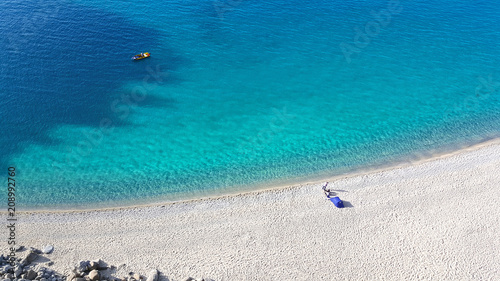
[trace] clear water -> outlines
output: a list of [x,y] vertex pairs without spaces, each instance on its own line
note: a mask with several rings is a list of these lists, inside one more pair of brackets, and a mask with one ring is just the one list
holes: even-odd
[[[101,207],[198,197],[323,176],[331,176],[369,167],[376,167],[419,157],[423,154],[446,151],[500,135],[500,72],[500,6],[494,1],[403,1],[376,27],[372,13],[389,10],[389,1],[246,1],[183,1],[144,2],[7,0],[1,2],[0,41],[4,55],[0,63],[0,130],[0,167],[16,166],[17,171],[18,203],[23,209]],[[130,57],[145,50],[151,52],[152,58],[132,63]],[[362,35],[355,43],[356,29],[371,31],[368,43]],[[358,49],[347,59],[340,46]]]

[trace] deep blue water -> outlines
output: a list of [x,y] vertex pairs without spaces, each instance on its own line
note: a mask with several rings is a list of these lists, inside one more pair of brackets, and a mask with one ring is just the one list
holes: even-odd
[[[84,206],[109,206],[196,197],[324,177],[426,157],[499,136],[500,129],[500,7],[493,1],[313,1],[173,1],[158,3],[141,2],[8,0],[1,2],[0,41],[4,55],[0,63],[0,167],[16,166],[20,208],[76,208]],[[129,57],[143,51],[150,51],[153,57],[133,63]]]

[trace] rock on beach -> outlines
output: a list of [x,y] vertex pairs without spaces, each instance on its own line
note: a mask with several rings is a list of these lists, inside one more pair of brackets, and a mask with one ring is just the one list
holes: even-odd
[[155,270],[151,270],[146,281],[158,281],[158,270],[154,269]]
[[49,254],[53,252],[52,251],[54,250],[54,247],[51,245],[47,245],[43,248],[42,252],[45,254]]

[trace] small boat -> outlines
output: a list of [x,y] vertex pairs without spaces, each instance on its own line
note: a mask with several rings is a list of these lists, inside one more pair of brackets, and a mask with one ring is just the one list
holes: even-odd
[[139,60],[150,57],[150,53],[148,52],[144,52],[146,53],[141,53],[132,57],[132,60]]

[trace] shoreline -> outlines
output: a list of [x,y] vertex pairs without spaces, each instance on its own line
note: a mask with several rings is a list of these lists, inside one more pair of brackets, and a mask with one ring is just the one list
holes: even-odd
[[490,142],[479,149],[471,149],[422,163],[338,179],[328,185],[344,202],[346,208],[339,209],[326,199],[319,184],[313,184],[251,192],[238,195],[131,208],[68,212],[45,212],[19,213],[17,240],[22,246],[33,247],[54,246],[54,251],[47,257],[54,262],[52,269],[67,275],[78,261],[103,259],[106,263],[116,265],[116,277],[127,277],[129,271],[145,275],[153,269],[163,272],[158,281],[179,281],[188,276],[209,278],[213,280],[395,280],[497,280],[500,276],[500,216],[500,172],[500,144]]
[[[308,180],[292,184],[278,185],[263,185],[263,187],[245,191],[223,192],[219,195],[210,195],[197,198],[168,201],[164,201],[160,200],[156,202],[144,204],[126,204],[122,206],[110,207],[97,207],[70,209],[56,208],[52,210],[43,209],[21,210],[16,212],[19,214],[54,213],[76,213],[83,212],[108,211],[122,210],[162,206],[169,205],[220,199],[238,196],[257,194],[277,190],[297,189],[303,186],[319,184],[326,181],[330,182],[334,182],[345,179],[369,175],[376,173],[414,166],[465,153],[477,150],[494,145],[500,145],[500,137],[497,138],[487,139],[474,144],[462,146],[459,149],[430,155],[430,157],[424,157],[414,161],[401,161],[375,168],[363,168],[344,174],[327,177],[323,177],[318,180]],[[1,211],[0,214],[5,214],[5,211]]]

